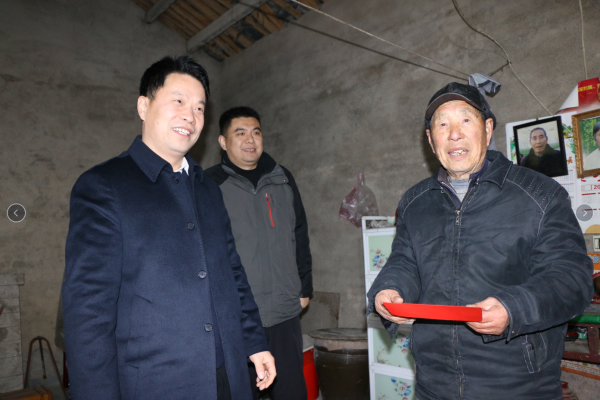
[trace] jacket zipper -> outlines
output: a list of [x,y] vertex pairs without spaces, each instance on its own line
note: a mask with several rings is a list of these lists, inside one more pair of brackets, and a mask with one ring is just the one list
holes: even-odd
[[[460,225],[460,213],[462,208],[462,204],[470,197],[475,190],[478,185],[478,181],[476,181],[475,186],[466,194],[461,203],[461,208],[455,209],[456,218],[455,219],[455,224],[456,226]],[[454,202],[450,193],[447,193],[453,203],[455,203]],[[451,189],[446,186],[448,185],[443,184],[446,188],[446,189],[450,190]],[[444,193],[444,190],[441,191]]]
[[[455,220],[455,225],[458,226],[460,225],[460,215],[462,207],[466,200],[468,200],[475,190],[478,185],[478,181],[476,181],[474,187],[466,194],[461,203],[461,207],[455,210],[456,217]],[[458,357],[455,358],[457,371],[459,375],[459,398],[463,400],[463,395],[464,385],[463,376],[461,375],[460,364]],[[454,204],[454,202],[450,193],[446,193],[450,198],[450,199]],[[447,190],[451,190],[447,186],[443,184]],[[456,326],[454,326],[455,332],[453,333],[457,334],[456,330]],[[456,343],[453,343],[453,346],[456,346]],[[444,192],[443,188],[441,192]]]
[[274,223],[272,215],[271,204],[272,200],[271,196],[267,193],[265,193],[265,195],[269,211],[270,218],[272,227],[274,228]]

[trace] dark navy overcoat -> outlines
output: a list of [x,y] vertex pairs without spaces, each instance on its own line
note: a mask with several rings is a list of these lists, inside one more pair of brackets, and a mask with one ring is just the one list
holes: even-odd
[[217,183],[203,177],[202,168],[187,155],[195,200],[195,210],[185,185],[178,181],[170,165],[146,146],[138,136],[127,152],[87,171],[78,179],[71,193],[70,225],[66,248],[66,271],[62,290],[66,351],[73,399],[172,400],[216,399],[215,347],[211,300],[215,308],[232,395],[235,400],[251,399],[249,376],[247,370],[247,356],[268,349],[257,308],[236,250],[228,216]]

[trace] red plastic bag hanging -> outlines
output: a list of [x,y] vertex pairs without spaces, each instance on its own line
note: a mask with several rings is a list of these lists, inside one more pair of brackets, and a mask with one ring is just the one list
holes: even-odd
[[361,220],[362,216],[377,216],[379,213],[376,198],[372,190],[365,185],[362,172],[359,174],[357,183],[349,194],[344,198],[341,206],[339,212],[340,217],[349,221],[357,227],[361,227]]

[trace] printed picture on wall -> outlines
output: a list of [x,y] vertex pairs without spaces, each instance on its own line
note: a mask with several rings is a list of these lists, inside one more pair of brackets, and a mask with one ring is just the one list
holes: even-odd
[[568,175],[567,163],[562,126],[560,117],[552,117],[534,121],[519,125],[513,127],[514,133],[514,138],[517,160],[518,165],[535,170],[550,177]]
[[574,140],[578,158],[577,167],[578,176],[583,177],[593,175],[597,175],[600,171],[600,109],[583,113],[572,115],[574,134]]

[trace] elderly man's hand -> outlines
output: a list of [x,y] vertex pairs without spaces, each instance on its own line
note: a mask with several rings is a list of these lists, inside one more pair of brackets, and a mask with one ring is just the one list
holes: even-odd
[[482,334],[491,335],[498,335],[502,334],[510,322],[509,316],[505,308],[500,301],[492,297],[488,297],[488,298],[478,303],[468,306],[476,307],[480,307],[483,309],[481,322],[468,322],[467,325],[477,332]]
[[403,324],[408,322],[415,321],[412,319],[402,318],[391,315],[383,303],[403,303],[404,301],[397,291],[392,289],[386,289],[379,292],[378,293],[375,298],[375,307],[378,314],[382,317],[388,320],[398,324]]
[[275,379],[276,373],[274,358],[269,351],[263,351],[249,356],[250,360],[255,364],[257,375],[257,382],[256,386],[261,390],[265,389],[271,385]]

